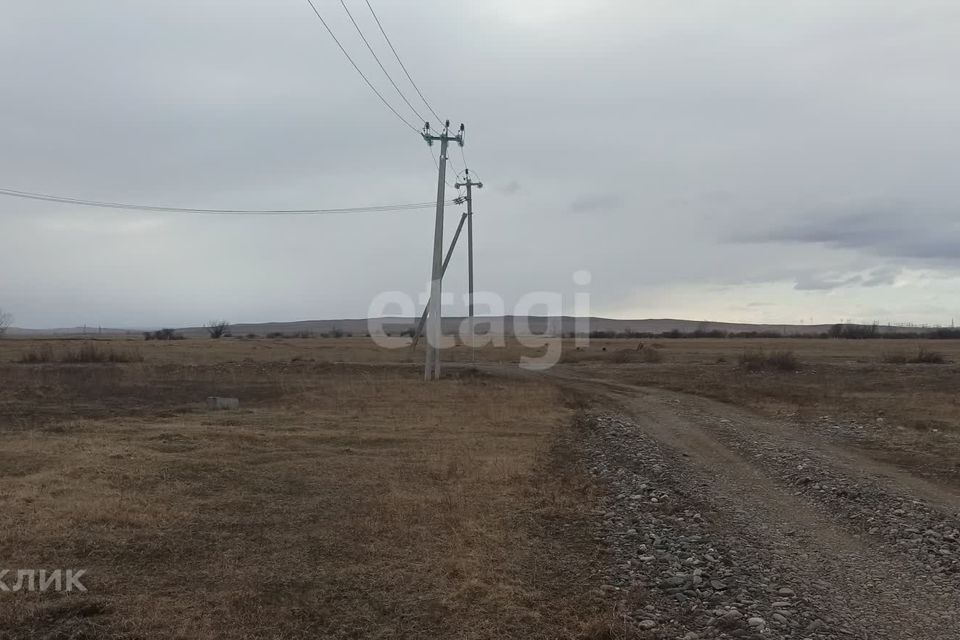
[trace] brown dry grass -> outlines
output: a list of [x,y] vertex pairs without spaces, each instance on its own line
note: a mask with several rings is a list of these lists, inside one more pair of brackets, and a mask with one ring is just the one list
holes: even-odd
[[[175,342],[109,341],[110,349],[137,348],[144,362],[123,364],[17,364],[26,352],[48,345],[57,352],[77,347],[78,341],[0,340],[0,547],[3,568],[86,568],[89,594],[0,593],[0,638],[472,638],[620,637],[625,635],[592,594],[601,573],[589,524],[590,488],[576,463],[567,432],[573,412],[591,399],[559,392],[533,378],[500,378],[467,371],[432,386],[418,380],[422,353],[376,347],[368,339],[188,340]],[[877,425],[876,456],[957,482],[960,424],[959,365],[884,364],[884,351],[927,349],[943,353],[948,362],[960,362],[960,341],[910,342],[814,340],[646,340],[643,351],[657,350],[654,359],[636,353],[637,341],[607,340],[577,352],[568,341],[564,366],[587,375],[702,394],[778,417],[859,421]],[[737,357],[749,348],[792,351],[803,367],[798,371],[740,371]],[[537,354],[512,342],[506,349],[456,347],[445,354],[446,360],[515,363],[522,354]],[[238,396],[243,404],[239,412],[209,413],[201,405],[208,395]]]
[[[6,568],[86,568],[87,594],[0,593],[0,638],[545,638],[574,637],[597,617],[593,567],[596,552],[585,525],[590,491],[565,443],[572,415],[553,386],[467,373],[427,386],[414,368],[337,365],[274,359],[245,361],[230,351],[238,341],[201,342],[201,364],[190,363],[182,344],[144,345],[145,363],[116,365],[1,365],[5,383],[0,393],[0,555]],[[199,403],[211,394],[236,395],[244,402],[239,412],[206,412]],[[3,342],[8,363],[23,345]]]
[[[774,417],[824,425],[855,425],[859,435],[856,445],[878,459],[898,464],[910,472],[960,486],[960,340],[910,341],[891,340],[749,339],[683,339],[646,341],[660,346],[665,358],[662,364],[616,364],[584,361],[578,368],[585,374],[645,386],[659,387],[704,396],[744,407]],[[762,366],[753,371],[739,365],[744,352],[764,353]],[[791,352],[790,367],[765,366],[768,355],[777,352]],[[607,347],[609,351],[625,341],[603,341],[592,344],[591,351]],[[947,363],[938,365],[939,358],[917,358],[917,353],[941,355]],[[890,354],[903,352],[904,358],[893,358]]]
[[[395,338],[387,339],[388,348],[376,345],[369,337],[284,339],[280,338],[258,338],[254,339],[224,338],[217,340],[202,338],[168,341],[145,341],[141,338],[124,338],[87,338],[3,339],[0,343],[0,362],[19,362],[27,353],[41,349],[49,349],[57,353],[74,350],[83,345],[98,345],[120,351],[135,351],[151,364],[181,365],[187,363],[195,365],[208,365],[249,360],[257,362],[292,362],[391,364],[410,364],[421,365],[424,359],[423,342],[415,352],[405,345],[407,339]],[[518,362],[521,355],[535,356],[543,353],[545,349],[537,346],[525,347],[514,339],[508,339],[505,347],[482,346],[475,349],[461,343],[444,351],[444,360],[449,362],[468,363],[475,361],[479,363]]]

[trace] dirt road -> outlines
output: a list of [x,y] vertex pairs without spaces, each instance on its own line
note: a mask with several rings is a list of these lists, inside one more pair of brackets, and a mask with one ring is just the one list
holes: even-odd
[[611,553],[605,592],[618,603],[625,626],[645,630],[650,637],[679,638],[740,637],[777,638],[952,639],[960,638],[960,497],[952,487],[938,485],[873,459],[817,430],[798,431],[794,425],[760,417],[745,410],[695,396],[586,378],[576,370],[559,368],[546,375],[572,391],[598,399],[582,426],[584,462],[607,495],[596,533]]

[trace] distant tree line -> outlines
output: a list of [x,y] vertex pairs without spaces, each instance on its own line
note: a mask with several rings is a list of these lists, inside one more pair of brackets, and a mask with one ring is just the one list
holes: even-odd
[[563,333],[565,338],[586,337],[593,339],[694,339],[698,338],[727,339],[766,339],[789,338],[820,339],[960,339],[960,328],[934,328],[906,330],[898,329],[882,330],[878,324],[865,325],[844,323],[832,325],[826,332],[807,332],[803,333],[767,330],[739,331],[710,330],[700,329],[689,331],[672,330],[663,332],[641,332],[629,330],[619,331],[592,331],[587,334],[572,332]]
[[164,328],[159,330],[151,332],[143,332],[144,339],[148,341],[155,340],[161,341],[178,340],[183,340],[185,337],[177,333],[175,329],[169,328]]

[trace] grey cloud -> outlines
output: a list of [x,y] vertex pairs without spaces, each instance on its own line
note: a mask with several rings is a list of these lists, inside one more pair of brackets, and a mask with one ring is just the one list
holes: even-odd
[[897,277],[903,272],[902,268],[896,267],[881,267],[869,273],[863,281],[861,286],[869,287],[889,286],[895,284]]
[[621,196],[613,194],[589,194],[579,196],[572,201],[570,205],[570,210],[575,213],[584,213],[591,212],[606,211],[618,208],[622,204],[623,200]]
[[[508,305],[531,290],[566,291],[573,270],[590,269],[593,309],[600,315],[654,290],[729,285],[725,301],[742,308],[758,282],[825,292],[853,274],[866,274],[850,288],[908,316],[921,306],[907,300],[909,287],[886,291],[895,276],[870,270],[879,254],[891,269],[920,262],[946,272],[957,267],[958,230],[950,211],[960,199],[956,170],[960,101],[955,62],[960,56],[960,5],[933,0],[893,3],[858,0],[788,3],[605,0],[446,2],[374,2],[406,65],[440,115],[467,124],[466,156],[451,152],[451,178],[468,160],[475,175],[509,177],[475,194],[476,286],[501,294]],[[7,91],[0,106],[1,186],[91,199],[216,208],[325,208],[431,200],[436,195],[436,169],[424,142],[386,110],[350,66],[305,3],[264,0],[129,3],[10,2],[0,26],[0,62]],[[241,321],[365,316],[370,300],[383,291],[421,292],[430,272],[433,212],[306,218],[215,218],[129,214],[0,199],[0,305],[27,326],[197,324],[215,316]],[[319,7],[369,77],[410,121],[415,119],[386,81],[336,1]],[[407,86],[366,10],[360,23],[404,90]],[[457,252],[444,291],[463,293],[466,265]],[[722,229],[756,229],[747,243],[725,243]],[[873,204],[825,210],[813,204],[856,198]],[[819,305],[814,294],[787,291],[798,305]],[[446,241],[452,236],[460,210],[450,207]],[[705,314],[680,303],[669,315]]]
[[793,289],[801,291],[826,291],[854,285],[863,281],[859,276],[853,276],[846,278],[837,279],[812,275],[806,275],[798,278]]
[[520,192],[522,188],[520,182],[516,180],[512,180],[498,189],[500,192],[506,195],[515,195]]
[[[895,258],[941,261],[960,261],[960,221],[956,216],[926,206],[904,202],[868,202],[821,210],[795,216],[789,221],[769,229],[736,235],[734,239],[740,241],[821,244],[832,248],[861,250],[883,256]],[[889,278],[870,279],[871,287],[889,283]]]

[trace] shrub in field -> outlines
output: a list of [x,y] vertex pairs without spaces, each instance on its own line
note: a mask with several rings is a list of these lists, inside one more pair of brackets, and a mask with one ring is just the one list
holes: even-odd
[[0,309],[0,337],[6,334],[6,332],[13,320],[13,316],[10,314]]
[[654,364],[664,362],[664,356],[661,350],[654,348],[645,348],[638,351],[638,354],[641,362]]
[[741,354],[739,358],[739,367],[749,372],[758,372],[764,369],[766,358],[766,354],[761,350],[748,350]]
[[23,354],[18,361],[23,364],[37,364],[55,362],[75,364],[80,363],[114,363],[143,362],[143,356],[136,350],[129,350],[100,346],[94,343],[87,343],[75,349],[68,349],[59,353],[54,350],[51,345],[43,345],[35,347]]
[[74,350],[68,350],[61,355],[59,361],[65,363],[110,363],[143,362],[143,357],[137,350],[120,350],[109,347],[104,347],[91,343],[87,343]]
[[229,337],[229,323],[225,320],[213,320],[204,325],[204,326],[212,339],[218,339],[225,336]]
[[881,356],[882,363],[893,364],[906,364],[909,360],[908,356],[904,353],[900,352],[884,352]]
[[633,362],[639,362],[651,364],[661,363],[664,359],[662,352],[657,349],[640,347],[639,349],[626,349],[618,350],[606,355],[606,360],[612,363],[623,364]]
[[151,340],[180,340],[184,339],[184,336],[177,334],[175,329],[166,328],[151,332],[144,332],[144,339],[148,341]]
[[794,352],[789,350],[773,351],[767,358],[767,364],[769,368],[784,371],[796,371],[800,369],[800,363]]
[[800,369],[800,362],[793,351],[785,350],[779,351],[775,351],[768,353],[762,350],[749,350],[740,355],[739,362],[740,369],[750,372],[758,372],[766,370],[779,371],[796,371]]
[[946,364],[946,359],[943,353],[920,347],[916,356],[909,361],[911,363],[934,364]]
[[22,355],[18,362],[25,364],[37,364],[50,362],[54,360],[54,352],[51,346],[46,344],[34,347]]

